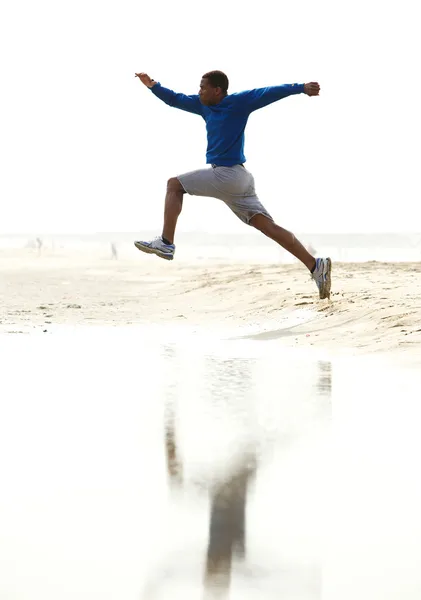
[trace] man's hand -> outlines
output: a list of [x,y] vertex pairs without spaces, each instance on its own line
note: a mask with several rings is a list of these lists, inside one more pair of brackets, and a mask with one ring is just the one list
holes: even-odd
[[320,87],[319,83],[315,82],[312,82],[304,84],[304,93],[308,95],[309,96],[318,96],[320,91]]
[[148,88],[152,88],[157,82],[151,78],[145,73],[136,73],[135,76],[139,78],[142,83]]

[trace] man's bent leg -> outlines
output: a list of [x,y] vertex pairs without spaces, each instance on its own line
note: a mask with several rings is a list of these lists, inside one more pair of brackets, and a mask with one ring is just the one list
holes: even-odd
[[175,232],[177,221],[182,209],[183,197],[185,191],[179,180],[175,177],[168,179],[165,201],[164,216],[164,222],[162,234],[162,238],[172,244],[174,243]]
[[279,226],[263,214],[256,214],[250,219],[250,224],[257,229],[276,242],[298,259],[311,271],[313,270],[316,264],[316,260],[293,234]]
[[165,200],[164,219],[164,223],[162,236],[157,237],[151,241],[135,241],[134,244],[140,251],[151,254],[155,254],[161,258],[168,260],[173,260],[175,251],[175,246],[173,243],[177,221],[182,209],[183,195],[185,191],[178,178],[169,178],[167,185],[167,191]]

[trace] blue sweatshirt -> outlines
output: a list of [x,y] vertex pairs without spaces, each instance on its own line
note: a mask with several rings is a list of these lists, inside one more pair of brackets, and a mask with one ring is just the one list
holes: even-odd
[[156,83],[151,90],[156,96],[170,106],[199,115],[205,120],[206,124],[208,145],[207,144],[206,163],[221,166],[231,166],[245,162],[244,147],[244,131],[250,114],[254,111],[288,96],[303,93],[305,84],[288,84],[245,91],[228,95],[220,102],[213,106],[206,106],[201,103],[198,95],[192,95],[188,96],[163,87],[160,83]]

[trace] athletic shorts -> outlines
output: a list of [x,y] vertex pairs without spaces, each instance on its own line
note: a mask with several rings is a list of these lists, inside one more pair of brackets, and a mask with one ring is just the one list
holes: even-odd
[[235,165],[230,167],[213,165],[212,167],[196,170],[177,176],[186,193],[190,195],[216,198],[225,202],[230,209],[246,224],[250,224],[251,218],[257,214],[262,214],[273,221],[273,219],[261,203],[255,191],[254,179],[251,173],[242,165]]

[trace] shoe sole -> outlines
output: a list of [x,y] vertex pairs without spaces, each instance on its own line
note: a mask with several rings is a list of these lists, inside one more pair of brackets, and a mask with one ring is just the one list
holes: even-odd
[[152,254],[154,254],[163,259],[168,260],[173,260],[174,256],[173,254],[165,253],[157,249],[148,247],[142,245],[137,242],[134,242],[135,247],[139,250],[145,253]]
[[327,266],[327,270],[325,274],[326,279],[325,280],[319,292],[319,298],[322,299],[330,299],[331,285],[331,276],[332,262],[330,258],[326,258]]

